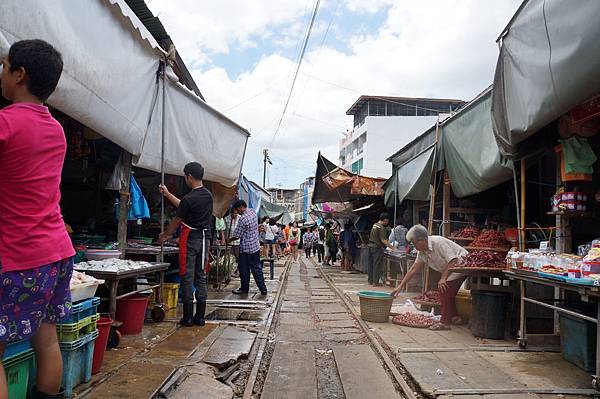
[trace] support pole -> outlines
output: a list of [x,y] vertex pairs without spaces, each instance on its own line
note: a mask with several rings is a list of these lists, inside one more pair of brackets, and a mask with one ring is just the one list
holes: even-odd
[[127,244],[128,210],[129,212],[130,194],[131,164],[131,154],[123,149],[121,157],[121,173],[124,180],[124,184],[119,193],[120,194],[119,203],[119,215],[117,236],[118,240],[118,248],[121,252],[121,258],[125,258],[125,251]]
[[451,200],[451,184],[447,169],[445,169],[444,172],[443,197],[443,236],[448,238],[451,234],[450,214]]
[[[161,184],[164,185],[165,183],[165,139],[166,117],[166,68],[167,64],[165,59],[162,65],[162,91],[161,134],[161,168],[160,166]],[[161,198],[161,212],[160,216],[161,232],[163,232],[165,228],[165,200],[164,195]],[[161,263],[164,262],[164,243],[161,243],[160,253],[159,260]]]
[[523,247],[522,238],[520,233],[523,226],[522,226],[520,214],[520,206],[518,184],[517,174],[516,170],[517,166],[516,162],[513,162],[513,182],[514,186],[515,204],[515,208],[517,220],[518,234],[518,247],[521,252]]
[[526,242],[525,228],[526,224],[526,168],[525,159],[521,159],[521,165],[520,169],[521,169],[520,175],[521,179],[521,198],[520,205],[521,209],[520,211],[521,227],[520,232],[521,242],[521,246],[520,250],[525,252]]

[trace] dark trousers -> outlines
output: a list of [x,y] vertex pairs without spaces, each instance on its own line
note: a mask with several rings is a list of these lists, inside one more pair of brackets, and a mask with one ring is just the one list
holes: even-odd
[[323,262],[324,260],[324,245],[322,244],[318,244],[316,248],[317,248],[318,260],[318,262]]
[[378,284],[382,282],[383,274],[383,260],[384,252],[383,248],[369,248],[368,280],[368,284]]
[[308,246],[305,249],[305,253],[307,258],[310,258],[312,249],[312,247]]
[[206,301],[207,297],[207,279],[204,268],[208,258],[210,244],[209,240],[197,239],[188,239],[187,243],[186,266],[185,274],[181,277],[182,289],[182,302],[185,304],[193,303],[194,297],[194,287],[196,288],[195,295],[197,301]]
[[260,253],[258,252],[252,254],[242,253],[240,254],[239,271],[241,283],[240,291],[249,292],[250,274],[252,274],[256,283],[256,284],[261,292],[267,292],[262,267],[260,260]]

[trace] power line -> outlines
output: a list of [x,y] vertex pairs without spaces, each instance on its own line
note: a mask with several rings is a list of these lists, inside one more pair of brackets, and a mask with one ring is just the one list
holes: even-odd
[[[340,0],[336,0],[336,5],[331,18],[326,29],[322,40],[316,55],[313,66],[314,68],[317,64],[324,46],[329,32],[334,20],[336,19],[338,9],[340,4]],[[300,93],[298,101],[296,105],[296,109],[300,104],[301,100],[308,84],[308,81],[306,81],[301,92]]]
[[[429,108],[412,104],[409,104],[397,101],[391,100],[385,97],[373,96],[369,95],[368,97],[390,103],[402,105],[408,107],[430,111],[440,114],[441,113],[449,113],[446,111]],[[305,76],[311,79],[319,81],[348,91],[362,95],[363,92],[334,83],[305,73],[301,73]]]
[[277,86],[286,80],[291,74],[289,74],[284,77],[260,92],[250,97],[249,97],[237,104],[224,110],[223,112],[226,112],[238,107],[244,104],[265,93],[271,89]]
[[283,110],[273,137],[271,141],[271,145],[272,145],[280,129],[288,107],[299,72],[304,56],[316,17],[320,4],[320,0],[316,0],[315,5],[305,39],[303,44],[302,49],[297,65],[292,82],[290,88]]

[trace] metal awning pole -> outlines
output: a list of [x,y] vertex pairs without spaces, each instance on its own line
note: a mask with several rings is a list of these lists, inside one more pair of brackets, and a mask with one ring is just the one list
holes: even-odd
[[[165,183],[165,175],[164,171],[165,161],[165,134],[166,116],[165,112],[166,106],[166,72],[167,62],[166,57],[162,65],[162,100],[161,123],[161,164],[160,168],[161,180],[161,184],[164,185]],[[163,194],[161,197],[161,212],[160,216],[161,232],[163,232],[165,228],[165,198]],[[161,263],[164,262],[164,242],[161,242],[160,253],[159,259]]]
[[519,250],[523,250],[523,245],[522,241],[521,232],[523,228],[521,224],[520,211],[520,205],[519,196],[518,183],[516,171],[516,162],[513,162],[513,179],[515,194],[516,213],[517,217],[518,233],[518,238]]

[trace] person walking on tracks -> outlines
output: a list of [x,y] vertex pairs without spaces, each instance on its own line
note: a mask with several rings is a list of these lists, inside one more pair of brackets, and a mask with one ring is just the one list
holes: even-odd
[[[183,316],[179,323],[184,326],[204,326],[207,295],[207,278],[205,272],[205,266],[208,261],[213,211],[213,197],[210,191],[203,185],[204,169],[200,163],[193,162],[187,164],[184,168],[185,181],[191,191],[180,200],[168,191],[166,186],[160,185],[159,189],[166,199],[177,208],[177,215],[171,222],[164,232],[160,234],[159,241],[163,242],[173,236],[179,226],[181,226],[179,264],[182,287]],[[194,315],[194,288],[195,286],[196,310]]]
[[[0,111],[0,222],[0,325],[0,360],[9,343],[30,339],[36,355],[37,373],[36,384],[31,393],[33,398],[61,398],[65,396],[61,388],[63,365],[55,324],[71,314],[71,295],[69,287],[73,268],[74,249],[66,230],[60,206],[60,186],[62,169],[67,147],[64,131],[60,124],[43,104],[56,88],[63,70],[62,55],[49,44],[40,40],[25,40],[14,43],[2,63],[1,83],[3,96],[13,103]],[[7,379],[0,361],[0,398],[8,398]]]
[[232,291],[236,295],[248,294],[251,272],[254,277],[255,282],[263,296],[267,296],[267,289],[264,278],[260,257],[260,249],[258,223],[258,217],[252,209],[248,208],[246,202],[242,200],[238,200],[233,204],[232,209],[240,215],[238,224],[230,240],[240,239],[240,252],[239,271],[241,283],[240,288]]

